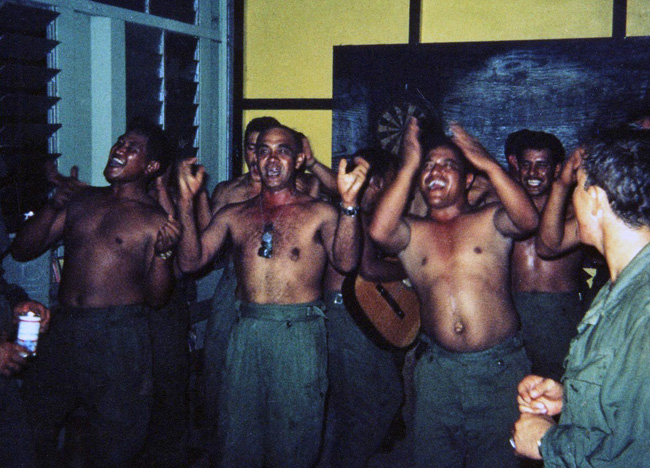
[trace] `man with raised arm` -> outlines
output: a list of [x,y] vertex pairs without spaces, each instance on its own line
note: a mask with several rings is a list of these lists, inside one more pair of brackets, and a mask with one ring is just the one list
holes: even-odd
[[[577,326],[583,312],[580,294],[581,273],[585,251],[576,247],[559,255],[545,256],[546,250],[539,251],[536,246],[536,237],[532,235],[516,242],[511,259],[513,299],[521,320],[522,335],[525,347],[531,362],[533,373],[556,379],[560,378],[563,373],[563,362],[568,350],[570,341],[577,333]],[[538,211],[542,213],[551,196],[550,210],[556,208],[559,189],[565,186],[566,171],[560,172],[565,153],[563,145],[553,134],[539,131],[524,130],[517,132],[517,144],[508,157],[511,172],[530,195]],[[556,217],[563,229],[575,228],[576,223],[572,208],[566,206],[566,198],[562,198]]]
[[142,447],[146,434],[151,401],[151,350],[145,306],[162,306],[168,299],[173,286],[172,250],[180,237],[179,227],[147,193],[147,185],[166,164],[164,136],[159,127],[140,121],[118,139],[110,151],[104,175],[110,187],[89,187],[74,178],[59,178],[57,192],[53,199],[23,226],[12,243],[12,253],[17,260],[26,260],[36,257],[61,240],[66,251],[59,293],[60,308],[54,312],[50,330],[39,345],[38,358],[26,376],[24,389],[27,411],[34,430],[39,466],[57,466],[57,449],[59,433],[69,415],[79,404],[85,408],[89,424],[85,436],[88,456],[96,466],[125,466]]
[[[422,340],[428,347],[418,361],[415,371],[416,402],[414,427],[416,466],[421,467],[517,467],[518,463],[507,440],[511,425],[518,415],[516,405],[509,399],[516,394],[518,381],[529,370],[529,363],[517,332],[519,325],[509,288],[509,259],[514,237],[529,234],[537,227],[538,214],[524,189],[506,173],[478,142],[457,125],[452,126],[454,140],[432,140],[428,134],[423,134],[420,143],[418,121],[410,120],[403,143],[403,164],[395,180],[381,199],[370,227],[370,236],[386,251],[397,254],[418,294],[421,306]],[[469,163],[489,178],[501,202],[473,208],[468,205],[466,194],[472,181]],[[412,182],[418,183],[428,207],[427,218],[403,216]]]
[[231,332],[219,402],[218,443],[212,455],[214,465],[224,467],[311,467],[317,459],[323,423],[325,393],[327,388],[325,327],[321,301],[322,281],[328,260],[344,273],[356,267],[360,251],[360,228],[358,216],[357,195],[364,181],[368,165],[364,162],[347,174],[345,161],[339,165],[338,188],[342,201],[340,210],[296,190],[295,183],[296,173],[304,162],[301,143],[296,131],[278,124],[261,132],[256,143],[256,162],[261,180],[261,193],[252,199],[222,208],[213,218],[206,230],[198,234],[193,213],[193,198],[203,179],[204,169],[185,165],[180,174],[180,210],[183,229],[179,250],[178,264],[184,272],[195,271],[211,261],[229,240],[231,244],[237,275],[240,304],[238,321]]
[[[515,425],[512,442],[518,454],[535,459],[543,458],[545,467],[599,468],[647,466],[650,449],[650,386],[650,204],[650,135],[645,132],[629,132],[604,137],[588,145],[577,173],[577,184],[573,194],[573,202],[581,241],[596,248],[605,258],[611,279],[601,289],[578,327],[578,334],[572,341],[562,382],[533,375],[525,377],[520,384],[518,400],[522,414]],[[559,424],[551,417],[560,414]]]

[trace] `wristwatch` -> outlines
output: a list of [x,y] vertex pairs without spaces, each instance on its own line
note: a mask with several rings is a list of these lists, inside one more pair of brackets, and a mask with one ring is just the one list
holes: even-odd
[[357,216],[357,215],[359,211],[359,207],[357,206],[347,206],[349,207],[344,206],[342,202],[340,204],[340,208],[342,213],[347,216],[353,217]]

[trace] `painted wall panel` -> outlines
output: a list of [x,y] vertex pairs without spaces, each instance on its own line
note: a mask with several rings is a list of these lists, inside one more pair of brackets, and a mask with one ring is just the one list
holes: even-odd
[[421,42],[495,41],[500,40],[575,38],[606,37],[611,35],[612,0],[511,0],[507,1],[493,0],[422,0]]
[[246,4],[244,20],[244,98],[330,98],[332,91],[332,46],[344,44],[377,44],[404,43],[408,41],[409,0],[325,0],[304,1],[298,0],[249,0]]
[[627,16],[627,36],[637,36],[650,35],[650,2],[647,0],[627,0],[628,5]]

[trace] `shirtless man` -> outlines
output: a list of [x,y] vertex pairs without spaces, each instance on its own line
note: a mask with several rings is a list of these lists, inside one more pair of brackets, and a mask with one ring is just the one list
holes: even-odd
[[147,318],[142,306],[162,306],[167,300],[173,288],[172,250],[180,235],[178,223],[169,219],[162,208],[146,193],[147,184],[165,164],[162,131],[156,126],[140,123],[122,135],[111,149],[104,173],[110,187],[88,187],[73,178],[60,178],[57,193],[50,203],[29,220],[18,234],[12,246],[12,253],[17,260],[26,260],[36,257],[61,240],[65,248],[65,257],[59,293],[60,309],[54,313],[50,332],[39,345],[39,357],[25,381],[25,394],[27,410],[34,429],[39,466],[54,466],[57,462],[56,452],[59,433],[68,415],[80,404],[85,407],[89,424],[86,434],[88,456],[96,466],[123,466],[141,449],[146,433],[150,408],[151,388],[151,357]]
[[[514,237],[529,234],[537,227],[538,214],[523,188],[506,173],[487,153],[484,148],[458,125],[451,125],[455,140],[434,140],[424,133],[420,145],[417,121],[410,120],[403,145],[403,166],[379,203],[370,227],[370,235],[384,250],[397,254],[418,294],[421,306],[422,339],[428,346],[416,365],[415,374],[416,401],[414,426],[416,463],[418,467],[517,467],[518,463],[507,440],[512,423],[517,419],[517,406],[511,399],[516,396],[518,380],[528,371],[529,365],[518,331],[518,319],[509,291],[509,259]],[[487,175],[501,202],[473,208],[468,205],[466,194],[473,177],[469,170],[469,163]],[[411,185],[416,179],[429,209],[427,219],[403,215]]]
[[[216,421],[221,370],[224,365],[228,337],[236,318],[235,306],[237,281],[232,260],[229,255],[219,261],[223,267],[210,308],[210,314],[206,328],[204,345],[205,391],[205,404],[206,418],[209,423]],[[244,202],[260,194],[261,188],[261,180],[255,160],[256,143],[260,132],[281,124],[274,118],[269,116],[253,118],[246,127],[244,134],[244,151],[245,161],[249,171],[245,174],[229,181],[220,182],[215,188],[211,196],[212,213],[216,214],[219,210],[228,204]],[[333,183],[333,190],[336,191],[336,176],[331,169],[323,165],[314,158],[308,139],[301,134],[302,143],[305,154],[305,164],[315,175],[316,182],[322,179],[323,185],[330,187]],[[311,179],[305,177],[305,173],[301,172],[297,181],[297,189],[316,197],[319,183],[313,184]]]
[[[511,259],[513,299],[521,320],[522,334],[526,350],[532,364],[532,370],[535,374],[558,380],[563,373],[563,362],[568,350],[570,341],[577,333],[577,325],[581,317],[582,307],[580,296],[581,271],[585,252],[575,247],[562,255],[543,256],[547,251],[537,251],[534,235],[516,242]],[[537,209],[541,214],[553,189],[556,193],[551,208],[560,205],[562,225],[575,230],[576,223],[572,208],[567,209],[566,196],[557,203],[556,199],[565,184],[564,179],[569,173],[558,179],[565,153],[562,144],[554,135],[544,132],[527,130],[513,154],[508,157],[512,172],[531,197]]]
[[224,467],[311,467],[317,459],[322,431],[325,393],[327,388],[325,327],[321,301],[322,281],[328,260],[344,273],[356,267],[360,249],[360,228],[357,213],[357,195],[365,179],[367,163],[359,164],[351,173],[346,173],[346,162],[341,163],[338,174],[338,187],[342,202],[341,211],[296,190],[295,177],[305,158],[297,132],[280,125],[261,131],[256,146],[256,161],[262,184],[261,194],[249,200],[226,206],[215,215],[207,229],[198,234],[193,214],[193,198],[202,183],[205,169],[187,165],[181,170],[180,179],[182,235],[177,263],[184,272],[193,272],[211,261],[230,240],[238,279],[239,317],[230,335],[219,404],[219,434],[214,465]]

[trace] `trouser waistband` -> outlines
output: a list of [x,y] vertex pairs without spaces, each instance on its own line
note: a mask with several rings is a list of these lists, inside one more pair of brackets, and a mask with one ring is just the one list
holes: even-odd
[[262,304],[242,302],[239,309],[239,316],[243,318],[251,318],[263,320],[280,321],[284,321],[288,320],[295,321],[307,321],[325,317],[323,303],[321,300],[306,303],[290,304]]

